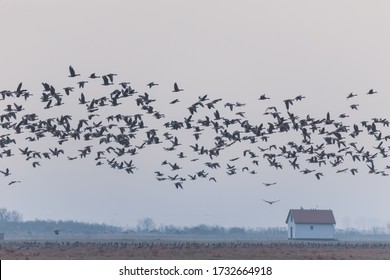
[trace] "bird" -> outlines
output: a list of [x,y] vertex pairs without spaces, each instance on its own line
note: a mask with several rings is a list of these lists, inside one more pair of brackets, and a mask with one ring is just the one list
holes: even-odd
[[229,107],[231,111],[232,111],[235,105],[235,104],[229,102],[225,104],[225,107]]
[[349,108],[353,109],[358,110],[358,108],[359,104],[353,104],[349,106],[351,107]]
[[5,168],[7,169],[5,171],[1,171],[0,169],[0,172],[4,174],[4,176],[8,176],[11,175],[9,168]]
[[358,169],[354,168],[350,169],[350,172],[353,174],[351,175],[356,175],[354,174],[358,173]]
[[114,84],[113,83],[106,74],[105,76],[102,76],[103,82],[102,86],[103,85],[106,86],[110,85]]
[[271,182],[273,183],[262,183],[266,186],[271,186],[276,184],[276,182]]
[[111,73],[104,75],[107,76],[109,79],[112,84],[113,82],[113,77],[118,75],[114,73]]
[[335,172],[337,173],[344,173],[349,169],[347,168],[343,168],[345,169],[340,169]]
[[61,230],[58,229],[54,230],[55,235],[59,235],[60,231]]
[[377,93],[377,91],[375,91],[372,89],[371,89],[366,93],[370,95]]
[[21,181],[19,180],[16,180],[9,182],[8,185],[12,185],[16,183],[21,183]]
[[79,88],[84,88],[85,84],[89,82],[87,81],[80,81],[77,83],[79,86]]
[[135,93],[133,89],[129,86],[130,84],[130,82],[120,82],[119,85],[121,85],[124,90],[125,88],[125,93],[127,90],[129,94],[131,94]]
[[260,100],[266,100],[271,98],[268,97],[264,94],[260,96],[259,99]]
[[316,170],[310,170],[306,168],[306,169],[299,171],[304,174],[308,174],[315,171]]
[[64,87],[66,88],[62,88],[64,89],[67,96],[71,95],[70,94],[70,91],[71,93],[74,89],[74,87]]
[[283,101],[285,104],[287,110],[289,110],[291,104],[292,105],[293,105],[293,101],[295,100],[292,99],[287,99]]
[[270,205],[271,205],[280,201],[281,200],[275,200],[271,201],[262,199],[262,200]]
[[93,73],[88,77],[91,79],[96,79],[101,77],[99,76],[98,76],[94,73]]
[[85,98],[85,96],[82,92],[81,95],[79,99],[79,104],[86,104],[87,102]]
[[178,84],[175,82],[174,85],[174,90],[171,92],[179,92],[184,90],[180,88],[179,88]]
[[179,99],[174,99],[174,100],[170,102],[170,104],[174,104],[180,101]]
[[73,67],[71,66],[69,66],[69,73],[70,73],[69,77],[73,77],[80,76],[80,74],[76,74],[76,73]]
[[151,82],[146,85],[150,88],[152,88],[154,86],[160,85],[159,84],[152,82]]
[[320,180],[320,177],[323,176],[324,176],[322,172],[317,172],[315,175],[318,180]]

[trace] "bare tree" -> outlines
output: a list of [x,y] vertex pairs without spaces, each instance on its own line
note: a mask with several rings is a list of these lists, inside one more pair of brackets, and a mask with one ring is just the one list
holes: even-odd
[[156,229],[156,227],[155,223],[152,218],[148,217],[146,218],[145,218],[138,220],[137,227],[137,231],[142,232],[150,232]]
[[23,218],[23,215],[20,213],[14,210],[11,211],[6,209],[7,208],[0,208],[0,221],[11,222],[22,222]]

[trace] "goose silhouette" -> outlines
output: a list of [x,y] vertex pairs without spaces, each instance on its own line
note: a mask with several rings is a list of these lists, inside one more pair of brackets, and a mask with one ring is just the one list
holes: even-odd
[[179,92],[184,90],[180,88],[179,88],[178,84],[175,82],[174,85],[174,90],[171,92]]
[[69,73],[71,74],[68,76],[73,78],[74,77],[80,76],[80,74],[76,74],[76,73],[73,67],[71,66],[69,66]]
[[262,199],[262,200],[270,205],[271,205],[280,201],[281,200],[275,200],[271,201]]

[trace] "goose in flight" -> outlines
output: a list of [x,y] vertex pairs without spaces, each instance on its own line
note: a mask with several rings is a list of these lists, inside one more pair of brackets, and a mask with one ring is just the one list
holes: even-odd
[[196,180],[197,179],[196,176],[198,175],[194,174],[196,175],[192,175],[188,174],[188,176],[189,176],[191,180]]
[[372,89],[370,89],[369,92],[366,93],[370,95],[377,93],[377,91],[375,91]]
[[316,170],[310,170],[306,168],[306,169],[299,171],[304,174],[308,174],[315,171]]
[[259,99],[260,100],[266,100],[271,98],[268,97],[264,94],[260,96]]
[[322,172],[317,172],[315,175],[318,180],[320,180],[320,177],[323,176],[324,176]]
[[356,175],[354,174],[358,173],[358,169],[354,168],[350,169],[350,172],[353,174],[351,175]]
[[5,168],[7,169],[5,171],[1,171],[0,169],[0,172],[4,174],[4,176],[9,176],[11,174],[9,170],[9,168]]
[[152,88],[154,86],[160,85],[159,84],[152,82],[151,82],[146,85],[150,88]]
[[184,90],[180,88],[179,87],[175,81],[174,86],[174,90],[171,92],[179,92]]
[[175,185],[176,189],[180,189],[179,188],[183,189],[182,183],[180,182],[175,182]]
[[289,110],[291,104],[292,105],[293,105],[293,101],[295,100],[292,99],[287,99],[283,101],[285,104],[287,110]]
[[67,96],[69,96],[70,92],[72,92],[74,88],[75,87],[64,87],[66,88],[62,88],[64,89]]
[[73,67],[71,66],[69,66],[69,73],[70,73],[69,77],[73,77],[80,76],[80,74],[76,74],[76,73]]
[[103,85],[106,86],[110,85],[114,84],[113,83],[106,74],[105,76],[102,76],[103,82],[102,86]]
[[338,170],[337,169],[336,173],[345,173],[348,169],[349,168],[346,168]]
[[271,201],[262,199],[262,200],[270,205],[271,205],[280,201],[281,200],[277,200]]
[[79,88],[84,88],[85,84],[89,82],[87,81],[81,81],[77,83],[79,86]]
[[94,79],[100,78],[100,76],[98,76],[94,73],[92,73],[89,77],[89,78]]
[[79,104],[86,104],[87,102],[83,93],[81,93],[81,95],[79,99]]
[[113,77],[118,75],[114,73],[110,73],[106,75],[104,75],[108,77],[111,82],[112,84],[113,82]]
[[224,107],[229,107],[232,112],[234,106],[236,105],[232,103],[230,103],[229,102],[225,104]]
[[16,183],[20,183],[22,181],[19,180],[16,180],[9,182],[8,185],[11,185]]
[[171,100],[170,104],[174,104],[178,102],[180,102],[180,100],[178,99],[176,99],[172,101]]
[[353,104],[349,106],[351,107],[349,108],[353,109],[358,110],[358,108],[359,104]]
[[271,186],[276,184],[276,182],[272,182],[274,183],[262,183],[266,186]]
[[170,163],[169,162],[170,167],[171,165],[172,171],[182,169],[181,167],[177,165],[177,163],[172,164]]

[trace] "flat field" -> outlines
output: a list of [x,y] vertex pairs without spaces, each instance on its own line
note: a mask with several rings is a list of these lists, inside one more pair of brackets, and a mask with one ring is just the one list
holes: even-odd
[[293,260],[320,259],[331,260],[352,259],[367,260],[390,259],[390,242],[384,241],[288,241],[190,241],[158,240],[85,240],[81,241],[69,240],[37,240],[33,241],[22,240],[18,241],[0,241],[0,259],[7,260],[28,259],[51,260],[49,259],[74,260],[84,259],[93,260],[119,260],[126,259],[151,260],[156,259],[165,260],[176,259],[180,260],[195,259],[203,260],[224,259],[259,260],[263,259],[272,260]]

